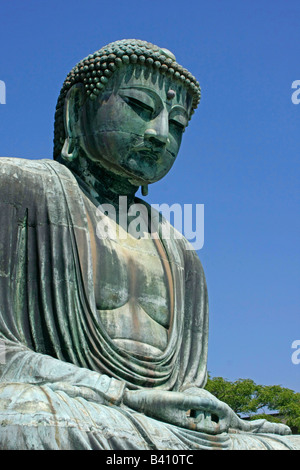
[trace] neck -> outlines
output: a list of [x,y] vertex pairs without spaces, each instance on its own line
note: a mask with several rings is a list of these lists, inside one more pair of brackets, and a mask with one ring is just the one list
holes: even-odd
[[117,210],[119,203],[119,196],[126,196],[128,207],[134,203],[135,194],[138,190],[138,186],[133,185],[124,176],[115,174],[112,172],[105,169],[100,163],[92,161],[88,158],[79,155],[76,159],[67,165],[73,173],[82,189],[89,198],[97,205],[107,203],[112,204]]

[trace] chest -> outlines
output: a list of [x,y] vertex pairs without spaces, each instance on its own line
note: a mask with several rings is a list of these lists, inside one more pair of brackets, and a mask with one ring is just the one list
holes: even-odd
[[[139,239],[130,235],[114,221],[106,217],[105,222],[107,224],[106,231],[107,236],[99,236],[99,218],[89,203],[87,212],[93,262],[94,286],[96,306],[99,311],[112,311],[128,304],[137,306],[157,323],[167,328],[170,320],[170,276],[167,256],[160,241],[152,238],[148,235]],[[102,229],[104,222],[101,218]]]

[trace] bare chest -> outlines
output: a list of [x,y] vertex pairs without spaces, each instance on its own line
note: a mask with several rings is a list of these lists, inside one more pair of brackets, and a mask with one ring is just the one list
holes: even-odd
[[99,320],[115,343],[126,350],[137,353],[151,355],[158,355],[166,348],[168,339],[168,331],[170,323],[170,296],[168,268],[168,260],[160,242],[149,237],[138,239],[127,234],[120,227],[116,227],[114,222],[106,221],[110,224],[108,232],[114,236],[100,237],[96,226],[99,221],[93,208],[88,205],[88,217],[93,263],[95,299]]

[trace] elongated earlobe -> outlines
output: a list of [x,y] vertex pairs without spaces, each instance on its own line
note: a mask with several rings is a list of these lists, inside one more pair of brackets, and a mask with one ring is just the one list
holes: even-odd
[[72,161],[76,159],[78,155],[79,151],[76,141],[77,140],[70,137],[66,137],[61,153],[62,158],[67,161]]
[[81,109],[83,102],[83,84],[76,84],[69,90],[65,100],[64,111],[64,123],[65,133],[66,137],[64,143],[61,153],[62,158],[66,161],[71,161],[75,160],[78,156],[80,147],[80,140],[78,136],[80,136],[80,121]]
[[141,186],[141,191],[143,196],[147,196],[148,194],[148,184]]

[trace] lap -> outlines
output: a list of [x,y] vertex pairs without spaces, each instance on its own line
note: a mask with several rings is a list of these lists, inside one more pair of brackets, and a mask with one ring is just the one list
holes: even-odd
[[300,448],[300,436],[259,435],[246,433],[224,434],[213,436],[181,428],[157,421],[127,408],[121,408],[111,405],[99,404],[81,397],[71,397],[62,391],[54,391],[47,385],[36,385],[21,383],[0,383],[0,449],[20,450],[164,450],[237,449],[263,449]]
[[54,391],[46,385],[34,385],[18,383],[8,384],[1,383],[0,388],[0,449],[72,449],[76,450],[87,449],[100,449],[107,450],[120,448],[139,449],[148,448],[130,419],[124,419],[124,415],[115,407],[108,406],[90,402],[83,398],[71,398],[64,392]]

